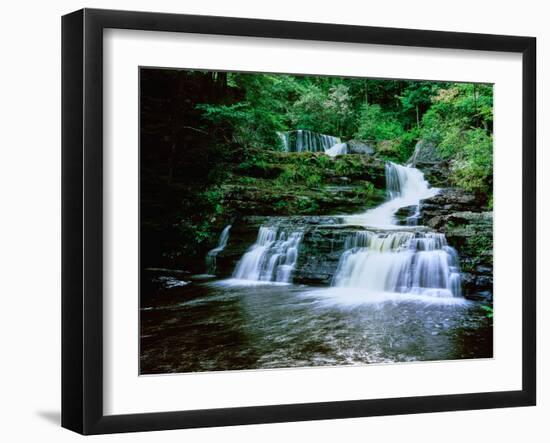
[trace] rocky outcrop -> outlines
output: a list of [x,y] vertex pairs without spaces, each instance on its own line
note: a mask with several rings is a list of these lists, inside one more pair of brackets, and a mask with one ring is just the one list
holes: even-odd
[[295,283],[323,284],[330,281],[338,263],[339,258],[342,252],[346,234],[341,228],[342,219],[338,217],[318,216],[270,217],[262,217],[252,216],[233,221],[230,237],[225,249],[218,254],[216,259],[217,269],[217,274],[222,277],[228,277],[232,275],[237,263],[243,255],[256,241],[260,226],[279,226],[287,231],[299,231],[303,232],[296,272],[293,279]]
[[449,243],[460,251],[465,293],[471,298],[487,299],[491,301],[493,292],[493,212],[460,212],[447,215],[442,228],[446,233]]
[[457,250],[460,258],[464,293],[467,298],[491,301],[493,294],[493,213],[489,211],[479,212],[483,206],[477,197],[464,191],[455,189],[444,189],[439,195],[423,201],[421,205],[420,216],[421,223],[439,232],[444,233],[449,244]]
[[446,187],[450,185],[449,180],[449,163],[441,155],[436,145],[431,142],[424,140],[419,140],[416,145],[413,154],[407,163],[421,170],[432,186],[441,187]]
[[429,225],[430,220],[435,217],[447,215],[455,212],[466,211],[479,212],[483,205],[479,198],[473,194],[458,188],[446,188],[441,190],[436,196],[426,199],[421,202],[421,222]]
[[364,230],[360,227],[346,226],[322,226],[312,227],[306,231],[300,247],[300,252],[294,276],[294,282],[300,284],[330,286],[337,269],[340,258],[345,250],[345,244],[346,238],[359,230]]
[[440,163],[444,160],[440,154],[438,150],[436,145],[431,142],[424,140],[419,140],[415,146],[415,149],[412,156],[408,161],[408,163],[415,167],[421,164],[426,165],[430,164],[434,165]]
[[334,183],[340,183],[343,177],[349,182],[358,180],[371,182],[377,188],[385,190],[386,185],[385,170],[385,161],[368,155],[354,155],[340,156],[335,162],[336,168],[324,170],[324,174],[328,180]]
[[[246,162],[238,166],[230,177],[218,190],[224,196],[221,202],[227,217],[246,215],[272,215],[315,214],[326,215],[359,212],[382,203],[385,197],[385,161],[364,154],[340,156],[336,159],[330,159],[325,154],[305,152],[299,153],[273,153],[271,161]],[[273,179],[272,176],[281,177]]]
[[349,154],[355,154],[372,155],[376,153],[376,149],[373,143],[363,140],[353,139],[346,142],[347,148]]
[[328,215],[362,211],[366,208],[375,206],[383,202],[386,193],[380,189],[369,188],[369,182],[340,177],[338,181],[334,180],[335,184],[314,188],[294,189],[289,186],[286,190],[267,186],[247,185],[223,185],[225,211],[230,214],[249,215],[290,215],[295,213]]

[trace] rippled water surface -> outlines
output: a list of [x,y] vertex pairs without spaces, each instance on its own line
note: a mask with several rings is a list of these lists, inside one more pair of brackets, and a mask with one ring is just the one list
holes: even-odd
[[142,374],[152,374],[182,372],[359,364],[427,360],[441,360],[492,357],[492,327],[479,303],[462,299],[408,294],[368,293],[361,290],[342,288],[313,288],[301,286],[274,284],[243,285],[243,281],[197,281],[182,285],[143,285],[142,292],[140,353]]

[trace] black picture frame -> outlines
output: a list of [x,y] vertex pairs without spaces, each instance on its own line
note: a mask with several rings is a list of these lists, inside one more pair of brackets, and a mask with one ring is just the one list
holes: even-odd
[[[525,406],[536,405],[536,121],[536,38],[525,37],[401,29],[174,14],[83,9],[64,16],[62,24],[62,426],[83,434],[95,434],[342,418]],[[103,412],[103,345],[102,341],[103,309],[103,182],[103,30],[107,28],[309,40],[505,52],[521,54],[523,70],[522,101],[522,185],[523,201],[522,260],[522,390],[493,392],[299,404],[290,404],[106,416]]]

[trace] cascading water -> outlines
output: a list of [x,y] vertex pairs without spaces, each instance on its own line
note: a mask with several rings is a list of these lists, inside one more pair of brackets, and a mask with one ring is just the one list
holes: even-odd
[[401,232],[379,233],[365,231],[357,233],[346,240],[347,249],[341,257],[333,282],[333,286],[346,287],[357,287],[376,292],[402,292],[438,296],[461,296],[461,290],[458,257],[456,251],[448,245],[444,235],[439,233]]
[[216,271],[216,258],[219,253],[224,250],[227,244],[229,237],[229,232],[231,228],[231,225],[227,225],[223,230],[220,235],[219,239],[218,244],[215,248],[209,251],[206,256],[206,266],[208,274],[214,274]]
[[[362,224],[369,228],[385,229],[387,232],[367,231],[358,232],[346,240],[345,251],[340,259],[337,271],[333,280],[333,286],[346,287],[357,287],[376,292],[387,292],[410,293],[437,296],[461,297],[461,282],[457,252],[448,245],[444,234],[410,229],[402,231],[403,227],[396,224],[395,214],[398,209],[409,206],[417,207],[414,214],[419,214],[420,200],[436,195],[439,190],[430,188],[421,171],[415,168],[390,163],[386,163],[386,181],[389,201],[363,214],[345,218],[348,223]],[[416,219],[414,215],[408,219]],[[410,225],[412,220],[407,220]]]
[[[406,293],[424,296],[461,297],[461,282],[457,252],[448,245],[444,234],[431,232],[422,227],[407,227],[396,225],[395,212],[403,207],[414,206],[418,213],[421,200],[436,195],[438,190],[430,187],[420,170],[387,162],[386,167],[386,179],[389,200],[381,205],[360,215],[345,217],[347,224],[361,224],[366,229],[346,238],[344,249],[332,282],[333,286],[344,288],[356,288],[375,293]],[[233,274],[233,279],[262,282],[290,282],[297,260],[298,248],[304,232],[270,226],[261,226],[256,241],[242,257],[238,263]]]
[[250,248],[243,256],[238,263],[233,274],[233,278],[242,280],[289,283],[297,260],[299,244],[302,238],[302,232],[297,231],[291,232],[284,230],[279,231],[278,227],[268,227],[262,226],[259,230],[256,242]]
[[421,200],[435,196],[439,190],[435,188],[430,188],[429,183],[424,179],[424,175],[420,170],[408,166],[404,166],[388,162],[386,165],[386,184],[389,200],[375,208],[369,210],[362,214],[345,217],[347,223],[352,224],[358,224],[374,228],[389,229],[403,228],[396,224],[395,213],[401,208],[409,206],[418,206]]
[[289,132],[276,132],[279,137],[281,141],[281,145],[282,145],[284,151],[289,152],[290,152],[290,136]]
[[347,152],[347,144],[345,143],[337,143],[330,148],[325,151],[325,154],[329,155],[330,157],[334,157],[338,155],[346,154]]
[[286,152],[302,152],[306,151],[311,152],[323,152],[332,157],[347,153],[347,144],[342,142],[340,138],[328,135],[316,133],[308,130],[301,130],[282,132],[277,133],[281,141],[281,145]]

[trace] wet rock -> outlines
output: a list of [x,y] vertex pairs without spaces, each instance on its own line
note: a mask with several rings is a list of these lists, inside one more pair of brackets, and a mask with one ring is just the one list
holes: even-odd
[[345,237],[354,229],[344,228],[341,217],[317,216],[267,217],[255,216],[247,216],[233,221],[230,237],[224,250],[217,255],[216,261],[218,277],[230,277],[238,262],[247,250],[255,243],[260,226],[280,226],[288,231],[299,230],[303,232],[304,236],[300,246],[296,273],[294,281],[298,283],[319,284],[330,284],[334,272],[337,266],[343,248]]
[[474,274],[466,272],[462,272],[461,277],[463,286],[472,287],[475,285],[476,276]]
[[293,283],[302,284],[329,286],[337,269],[340,258],[345,249],[346,238],[365,228],[358,226],[353,226],[342,224],[342,219],[338,217],[308,216],[284,217],[257,217],[253,216],[234,221],[229,240],[225,249],[217,255],[217,272],[219,277],[230,277],[242,256],[256,240],[260,226],[282,226],[286,231],[299,230],[304,233],[299,248],[298,260],[293,275]]
[[[446,216],[458,211],[478,211],[483,205],[479,198],[473,194],[457,188],[444,188],[436,196],[426,199],[421,202],[422,221],[429,224],[430,220],[435,217]],[[432,224],[440,222],[441,219],[432,221]]]
[[488,302],[492,302],[493,300],[493,295],[492,291],[478,291],[480,292],[473,293],[469,295],[469,298],[475,300],[483,301]]
[[[479,211],[485,206],[482,198],[473,194],[460,189],[447,188],[442,190],[439,194],[433,197],[422,201],[420,207],[420,223],[432,229],[445,234],[449,244],[457,250],[460,259],[462,276],[462,286],[465,297],[475,299],[491,299],[493,288],[493,215],[491,211]],[[478,293],[483,293],[482,297]]]
[[[486,292],[492,294],[493,288],[493,212],[454,211],[450,211],[460,205],[467,206],[473,202],[469,199],[459,200],[455,203],[447,205],[443,204],[438,210],[430,206],[427,211],[422,209],[422,218],[427,226],[445,234],[449,244],[456,249],[460,257],[464,295],[468,298],[478,299],[478,292]],[[435,212],[440,215],[432,216]],[[488,298],[484,294],[483,299]]]
[[396,212],[395,216],[398,224],[402,225],[411,226],[417,226],[420,218],[418,212],[418,205],[412,205],[401,208]]
[[347,236],[358,229],[340,226],[321,226],[308,230],[305,234],[301,243],[296,269],[294,273],[294,282],[299,284],[320,285],[327,286],[331,284],[334,275],[337,269],[340,258],[345,249],[344,245]]
[[404,207],[403,207],[398,210],[395,215],[398,218],[407,217],[414,213],[416,211],[417,207],[416,205],[412,205]]
[[479,274],[487,274],[491,272],[492,272],[492,268],[488,266],[484,266],[482,265],[476,267],[476,272]]

